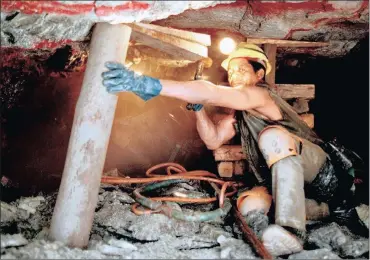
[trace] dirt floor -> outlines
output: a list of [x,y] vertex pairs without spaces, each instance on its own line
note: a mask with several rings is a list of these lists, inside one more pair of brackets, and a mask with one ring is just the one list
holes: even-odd
[[[104,185],[101,187],[89,244],[86,250],[69,248],[58,242],[51,242],[47,240],[48,229],[56,198],[56,193],[44,196],[22,198],[9,203],[1,202],[1,259],[113,259],[156,259],[163,258],[172,259],[176,258],[185,259],[254,259],[259,257],[249,243],[244,241],[239,228],[230,216],[205,223],[179,221],[160,214],[136,216],[131,210],[131,206],[135,201],[130,195],[133,187]],[[296,254],[280,256],[279,259],[368,259],[369,243],[367,238],[355,236],[346,228],[335,223],[309,222],[307,235],[303,251]],[[205,211],[213,209],[218,206],[212,204],[193,206],[170,203],[171,206],[184,211]],[[363,205],[358,211],[362,218],[368,220],[368,206]],[[193,187],[184,183],[175,185],[172,190],[181,189],[191,191]]]

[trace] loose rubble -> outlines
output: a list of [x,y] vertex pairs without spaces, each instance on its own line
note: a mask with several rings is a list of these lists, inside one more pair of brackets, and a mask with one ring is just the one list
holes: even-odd
[[11,235],[7,234],[9,235],[2,235],[0,236],[1,242],[1,246],[2,250],[4,248],[11,247],[22,246],[28,244],[28,241],[24,238],[22,234],[17,234]]
[[307,251],[305,250],[299,253],[290,255],[288,259],[341,259],[340,257],[332,252],[328,249],[324,248],[324,249],[311,250]]
[[369,227],[369,206],[364,204],[362,204],[357,207],[356,208],[357,213],[359,217],[363,222],[366,226],[368,229]]
[[354,235],[349,231],[347,227],[340,226],[335,223],[331,223],[331,224],[312,230],[308,238],[308,242],[315,244],[317,247],[332,250],[337,253],[344,258],[352,257],[350,258],[357,258],[369,251],[369,240],[364,238],[358,237]]
[[[256,259],[260,258],[250,244],[244,240],[237,226],[228,219],[219,220],[202,223],[196,222],[187,222],[171,219],[161,214],[146,215],[136,216],[131,210],[131,206],[135,201],[130,195],[133,189],[129,186],[122,186],[102,185],[99,194],[99,199],[89,243],[87,249],[70,248],[59,242],[48,241],[48,229],[56,199],[56,193],[52,195],[23,198],[9,204],[1,201],[1,259],[113,259],[149,259],[167,258],[196,259]],[[367,256],[369,250],[368,239],[355,236],[346,228],[335,223],[325,224],[321,223],[308,231],[306,244],[303,251],[284,257],[290,259],[328,259],[353,258],[363,258]],[[172,207],[185,211],[200,210],[213,210],[215,205],[211,204],[198,207],[173,203],[168,203]],[[179,189],[186,189],[190,191],[193,187],[180,184]]]

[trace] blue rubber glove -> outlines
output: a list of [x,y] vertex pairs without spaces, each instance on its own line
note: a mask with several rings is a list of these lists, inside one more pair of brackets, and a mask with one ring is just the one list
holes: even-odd
[[123,65],[117,62],[106,62],[105,65],[109,70],[102,73],[103,83],[109,93],[125,92],[125,91],[134,93],[145,101],[150,99],[159,95],[162,89],[162,86],[159,80],[148,76],[140,76],[136,74],[132,71],[128,69]]
[[203,105],[201,104],[196,104],[188,103],[186,107],[188,110],[196,111],[200,111],[203,107]]

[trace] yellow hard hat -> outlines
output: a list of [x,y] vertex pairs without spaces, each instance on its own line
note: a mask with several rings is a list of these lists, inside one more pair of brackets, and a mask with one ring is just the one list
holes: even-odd
[[251,58],[255,60],[265,67],[266,71],[266,76],[271,70],[271,65],[268,60],[267,56],[261,48],[254,44],[250,44],[245,42],[240,42],[242,43],[239,43],[235,50],[230,54],[228,58],[223,61],[221,65],[225,70],[228,70],[228,66],[230,61],[235,58]]

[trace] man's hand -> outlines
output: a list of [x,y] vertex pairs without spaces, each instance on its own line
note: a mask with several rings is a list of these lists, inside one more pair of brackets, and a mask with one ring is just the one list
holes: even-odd
[[126,91],[135,93],[137,95],[145,101],[146,101],[156,96],[158,96],[162,89],[162,86],[159,80],[151,77],[145,76],[144,75],[140,76],[131,71],[121,64],[116,62],[108,62],[104,65],[110,70],[102,73],[103,80],[103,84],[106,88],[109,93],[125,92]]
[[188,103],[186,107],[188,110],[196,111],[200,111],[203,107],[203,105],[201,104],[196,104]]

